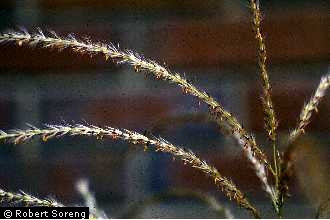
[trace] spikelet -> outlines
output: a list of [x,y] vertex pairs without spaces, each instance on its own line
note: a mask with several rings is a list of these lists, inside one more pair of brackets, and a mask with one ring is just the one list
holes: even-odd
[[156,152],[161,152],[168,153],[192,167],[201,171],[211,178],[216,186],[229,198],[235,200],[237,204],[251,212],[254,217],[259,217],[259,215],[255,208],[251,205],[240,190],[229,180],[221,175],[216,168],[207,164],[207,163],[196,156],[193,152],[173,145],[161,138],[157,138],[151,139],[138,133],[124,129],[122,130],[110,127],[106,127],[105,129],[91,125],[84,125],[79,124],[75,125],[46,125],[45,129],[39,129],[30,125],[30,129],[24,130],[13,130],[7,133],[5,132],[1,133],[0,139],[14,143],[19,143],[27,141],[36,136],[48,139],[53,138],[60,137],[64,135],[78,136],[93,136],[100,137],[98,136],[108,137],[115,139],[120,139],[128,142],[134,144],[153,146]]
[[257,145],[254,137],[246,132],[234,116],[223,108],[218,102],[205,92],[201,91],[198,89],[177,73],[173,73],[168,70],[154,61],[146,59],[134,52],[129,50],[125,50],[123,51],[111,44],[107,44],[78,41],[71,35],[67,38],[60,38],[55,32],[51,32],[52,36],[45,36],[43,32],[40,30],[35,34],[31,34],[24,30],[21,32],[7,32],[0,35],[0,43],[16,42],[19,46],[25,44],[36,48],[36,46],[58,50],[62,50],[68,48],[78,53],[84,54],[88,54],[91,56],[98,55],[103,55],[106,60],[110,59],[118,64],[127,64],[133,67],[137,71],[144,71],[153,75],[157,79],[168,81],[177,85],[186,93],[196,97],[208,105],[210,110],[220,122],[224,121],[228,123],[233,133],[237,133],[240,135],[235,135],[239,143],[243,143],[242,148],[251,148],[254,157],[255,157],[263,163],[267,165],[268,163],[265,155]]
[[55,207],[63,207],[63,205],[62,204],[55,201],[56,200],[48,199],[39,199],[26,193],[22,191],[19,193],[17,193],[7,192],[1,189],[0,190],[0,202],[6,202],[10,204],[22,203],[26,206],[36,206]]

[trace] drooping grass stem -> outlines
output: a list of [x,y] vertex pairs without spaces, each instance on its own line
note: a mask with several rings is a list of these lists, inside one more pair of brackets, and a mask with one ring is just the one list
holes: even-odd
[[13,130],[9,132],[0,131],[0,140],[8,141],[17,144],[27,141],[34,137],[41,137],[44,142],[51,138],[61,137],[65,135],[76,136],[93,136],[98,138],[109,137],[113,139],[120,139],[135,145],[153,146],[156,152],[161,152],[168,153],[179,159],[185,163],[190,165],[191,167],[201,171],[212,179],[217,187],[230,199],[234,199],[238,205],[248,210],[255,218],[261,218],[255,207],[253,207],[242,192],[235,186],[233,182],[221,175],[217,169],[209,165],[198,157],[191,151],[173,145],[161,138],[149,138],[136,132],[123,129],[118,129],[110,127],[102,128],[91,125],[76,125],[47,125],[42,130],[31,125],[29,129],[23,130]]

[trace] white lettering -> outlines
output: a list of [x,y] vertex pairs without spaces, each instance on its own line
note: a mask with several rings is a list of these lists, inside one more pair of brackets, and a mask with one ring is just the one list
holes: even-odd
[[51,212],[53,218],[81,218],[85,219],[86,217],[85,212],[80,212],[64,211],[63,212],[56,210],[52,210],[52,214]]

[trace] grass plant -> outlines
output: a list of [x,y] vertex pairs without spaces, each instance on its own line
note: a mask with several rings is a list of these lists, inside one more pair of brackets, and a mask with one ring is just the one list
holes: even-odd
[[[124,64],[133,67],[135,71],[150,74],[156,79],[164,81],[179,87],[183,93],[196,97],[201,102],[207,105],[210,113],[220,126],[229,128],[231,136],[236,140],[243,153],[253,166],[255,174],[259,179],[263,189],[269,196],[277,217],[282,217],[282,209],[288,189],[287,184],[294,162],[293,153],[295,149],[293,144],[304,132],[319,104],[330,85],[330,74],[323,77],[317,89],[311,99],[302,109],[297,126],[290,134],[287,150],[283,153],[278,151],[277,130],[278,124],[272,99],[272,89],[267,69],[267,58],[266,43],[262,31],[262,16],[259,0],[249,0],[251,13],[252,30],[256,39],[258,63],[262,88],[262,105],[264,113],[265,130],[273,150],[272,161],[270,161],[252,134],[245,129],[233,114],[226,110],[221,103],[206,92],[195,86],[180,74],[165,67],[150,59],[145,58],[132,50],[122,50],[113,44],[109,44],[77,39],[71,35],[63,37],[52,31],[46,34],[40,29],[35,33],[31,33],[25,30],[4,32],[0,36],[0,44],[14,43],[20,46],[57,51],[66,49],[74,51],[77,55],[88,54],[92,58],[97,55],[103,56],[106,61],[111,61],[117,64]],[[162,138],[149,137],[130,130],[114,128],[110,126],[103,128],[88,124],[60,124],[55,125],[47,125],[43,128],[39,128],[29,125],[27,129],[20,130],[0,131],[0,141],[16,144],[20,144],[28,141],[33,138],[38,137],[45,141],[54,138],[59,138],[65,135],[72,136],[89,136],[99,139],[108,138],[125,141],[132,144],[154,149],[155,151],[169,154],[195,169],[199,170],[209,177],[216,187],[228,197],[250,213],[252,217],[260,218],[262,215],[243,193],[231,180],[224,176],[213,166],[208,164],[191,151],[172,144]],[[63,206],[52,200],[41,200],[24,193],[12,193],[0,190],[0,201],[6,201],[10,203],[18,201],[30,206]],[[96,205],[94,197],[86,189],[86,184],[80,184],[79,190],[86,198],[86,204]]]

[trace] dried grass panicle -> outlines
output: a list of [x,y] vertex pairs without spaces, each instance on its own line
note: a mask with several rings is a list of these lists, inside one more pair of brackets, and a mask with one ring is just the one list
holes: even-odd
[[40,199],[23,192],[17,193],[7,192],[1,189],[0,190],[0,202],[6,202],[10,204],[14,204],[21,203],[25,205],[26,206],[36,206],[55,207],[62,207],[64,206],[60,203],[52,199]]
[[325,95],[327,90],[330,86],[330,72],[322,77],[318,86],[315,92],[306,105],[303,108],[300,114],[299,120],[297,125],[294,130],[290,134],[288,147],[284,153],[283,160],[281,164],[281,170],[280,182],[281,188],[279,191],[281,198],[285,197],[288,193],[288,183],[290,179],[293,174],[293,169],[295,160],[296,160],[295,156],[296,148],[300,147],[294,143],[299,137],[305,133],[305,130],[309,123],[310,123],[311,117],[314,111],[317,112],[318,106],[322,99]]
[[14,42],[19,45],[26,44],[32,46],[37,46],[59,50],[69,48],[78,53],[93,55],[99,54],[104,56],[106,60],[110,59],[119,64],[127,64],[134,67],[135,71],[144,71],[150,73],[159,79],[173,83],[179,86],[183,91],[185,93],[192,95],[196,97],[208,105],[210,110],[216,115],[218,120],[227,122],[231,126],[232,133],[236,133],[234,136],[238,138],[239,143],[242,143],[244,148],[251,148],[254,156],[263,163],[268,164],[266,156],[257,145],[254,137],[246,132],[234,116],[223,108],[218,102],[205,92],[201,91],[198,89],[177,73],[173,73],[156,62],[151,60],[145,59],[138,54],[129,50],[125,50],[123,51],[111,44],[93,43],[89,41],[84,42],[78,40],[71,36],[68,38],[60,38],[55,32],[51,32],[51,36],[45,36],[43,32],[40,29],[39,32],[35,34],[31,34],[26,31],[18,32],[7,32],[0,35],[0,43]]
[[252,27],[257,41],[258,51],[258,62],[260,70],[260,75],[262,80],[263,92],[262,101],[264,113],[265,128],[268,134],[268,138],[272,141],[273,153],[274,168],[273,172],[275,179],[275,187],[271,186],[268,182],[264,167],[256,161],[255,166],[257,175],[262,182],[265,190],[270,196],[272,198],[273,204],[278,213],[280,212],[279,210],[277,194],[278,188],[278,177],[279,169],[277,164],[280,159],[276,145],[276,131],[278,124],[273,106],[271,95],[271,86],[267,70],[266,62],[267,60],[267,54],[265,41],[261,31],[261,13],[260,9],[259,0],[250,0],[250,5],[252,16]]
[[235,200],[240,206],[250,211],[254,217],[260,217],[256,210],[248,201],[240,190],[229,180],[221,175],[217,170],[217,169],[209,165],[204,161],[197,157],[192,151],[188,150],[187,151],[179,147],[173,145],[161,138],[157,138],[151,139],[134,131],[122,130],[110,127],[106,127],[105,129],[91,125],[84,125],[79,124],[75,125],[48,125],[43,129],[39,129],[30,125],[30,129],[24,130],[13,130],[7,133],[2,131],[0,134],[0,139],[9,141],[16,144],[26,141],[37,136],[41,137],[45,142],[50,138],[60,137],[64,135],[69,135],[74,136],[78,135],[91,136],[95,136],[98,138],[109,137],[113,139],[121,139],[133,144],[138,144],[148,146],[154,146],[154,150],[158,152],[158,151],[171,154],[181,160],[186,164],[188,164],[194,168],[203,172],[213,179],[215,185],[228,197]]
[[250,0],[250,6],[252,14],[252,25],[255,36],[258,46],[258,54],[260,73],[262,81],[263,91],[263,98],[262,96],[265,118],[265,126],[270,140],[275,141],[276,139],[276,131],[278,124],[274,110],[272,101],[271,96],[271,86],[268,74],[266,65],[267,57],[266,47],[264,38],[261,32],[261,26],[260,28],[261,20],[261,15],[260,8],[258,0]]
[[317,112],[318,110],[317,108],[320,102],[325,95],[326,92],[330,85],[330,73],[328,73],[328,74],[322,77],[317,89],[316,90],[314,94],[310,99],[308,103],[305,105],[300,114],[299,122],[298,123],[296,127],[290,134],[290,142],[294,142],[297,138],[305,132],[305,129],[309,123],[313,112]]

